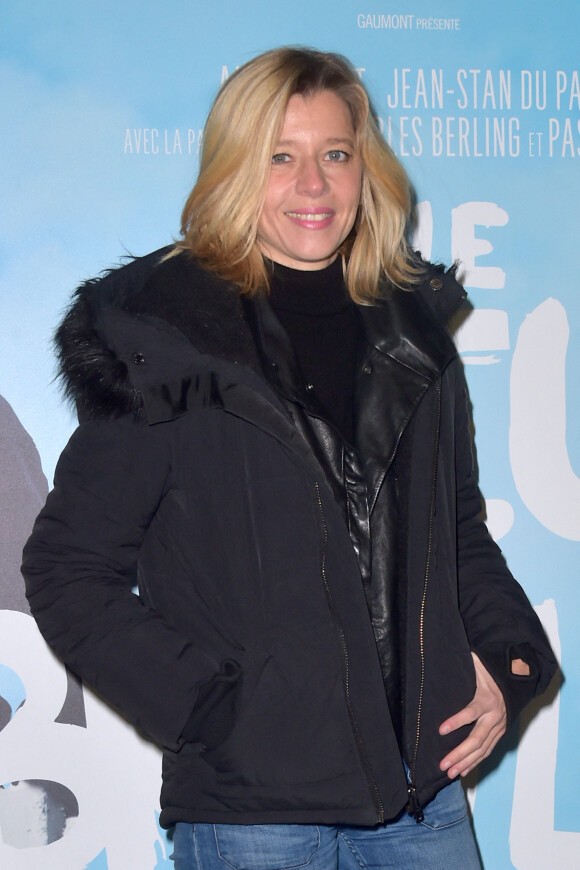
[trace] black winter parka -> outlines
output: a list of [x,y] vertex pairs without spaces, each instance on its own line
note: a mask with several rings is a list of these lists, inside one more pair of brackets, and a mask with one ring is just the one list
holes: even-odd
[[[249,301],[183,253],[166,259],[166,248],[82,286],[57,335],[66,390],[78,406],[80,424],[58,462],[54,486],[25,550],[23,567],[31,609],[44,636],[60,657],[137,727],[164,748],[161,822],[373,824],[396,816],[408,802],[407,762],[418,801],[424,805],[448,780],[438,761],[467,735],[466,729],[440,737],[438,725],[469,702],[476,688],[471,650],[477,653],[503,692],[510,722],[551,677],[556,664],[539,621],[483,524],[468,422],[468,398],[461,366],[444,324],[465,295],[452,273],[428,266],[424,283],[411,292],[387,288],[375,306],[360,306],[365,342],[355,385],[356,445],[345,444],[297,378],[290,343],[264,297]],[[510,661],[521,656],[531,665],[530,677],[512,676]]]

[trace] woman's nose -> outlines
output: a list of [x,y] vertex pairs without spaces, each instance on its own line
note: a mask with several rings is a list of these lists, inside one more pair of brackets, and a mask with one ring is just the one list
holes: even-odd
[[313,196],[319,196],[328,191],[328,183],[323,168],[317,160],[313,159],[303,161],[300,166],[297,181],[297,192],[303,194]]

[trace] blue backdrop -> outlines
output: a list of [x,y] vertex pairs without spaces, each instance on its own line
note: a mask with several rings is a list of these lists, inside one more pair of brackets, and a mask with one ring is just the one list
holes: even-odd
[[27,612],[16,567],[18,554],[58,456],[75,424],[55,390],[50,335],[74,286],[129,253],[139,255],[167,243],[177,235],[181,206],[195,179],[203,122],[218,86],[231,71],[257,53],[280,44],[304,44],[345,53],[361,72],[387,137],[412,176],[418,207],[416,243],[428,257],[448,263],[457,258],[475,310],[457,336],[472,392],[481,474],[490,527],[560,650],[565,681],[559,698],[553,692],[533,722],[508,738],[503,751],[468,783],[477,834],[486,870],[580,867],[580,821],[574,788],[580,777],[575,726],[579,719],[580,635],[577,630],[580,523],[578,345],[580,314],[575,271],[580,234],[580,20],[576,0],[558,2],[418,0],[376,4],[360,0],[295,0],[290,4],[250,0],[140,0],[35,0],[19,5],[2,0],[1,85],[0,316],[0,434],[4,456],[0,497],[3,523],[0,678],[0,844],[0,858],[6,867],[111,870],[166,867],[169,848],[157,825],[158,756],[88,693],[80,694],[44,647]]

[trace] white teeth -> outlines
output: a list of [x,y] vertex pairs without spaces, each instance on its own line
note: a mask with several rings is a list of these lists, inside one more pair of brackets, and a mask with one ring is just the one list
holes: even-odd
[[329,218],[332,214],[331,212],[327,213],[320,213],[314,214],[308,213],[286,212],[287,216],[298,219],[302,220],[311,221],[321,221]]

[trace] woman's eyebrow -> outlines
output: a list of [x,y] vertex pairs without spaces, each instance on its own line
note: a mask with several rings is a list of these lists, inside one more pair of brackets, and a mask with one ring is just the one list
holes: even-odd
[[[354,140],[349,138],[339,137],[330,137],[325,140],[323,144],[327,145],[332,144],[345,144],[349,146],[354,148]],[[277,147],[284,146],[288,146],[296,144],[297,140],[289,139],[278,140]]]

